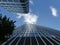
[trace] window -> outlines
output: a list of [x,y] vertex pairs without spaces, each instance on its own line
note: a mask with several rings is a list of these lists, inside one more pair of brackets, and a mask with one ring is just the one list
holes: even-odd
[[8,0],[9,2],[13,2],[13,0]]
[[14,0],[14,2],[19,2],[19,0]]
[[8,0],[1,0],[5,2]]
[[27,0],[20,0],[20,2],[25,2],[29,0]]
[[1,1],[2,0],[0,0],[0,1]]

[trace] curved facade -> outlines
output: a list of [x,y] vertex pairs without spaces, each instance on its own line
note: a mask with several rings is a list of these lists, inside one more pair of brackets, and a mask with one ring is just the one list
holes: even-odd
[[[8,45],[9,44],[9,45],[60,45],[60,31],[57,31],[57,30],[51,29],[52,28],[42,27],[42,26],[38,26],[38,25],[30,25],[30,26],[23,25],[23,26],[17,28],[13,33],[14,33],[11,38],[8,39],[8,40],[1,45]],[[30,28],[29,27],[30,27]],[[29,29],[28,28],[29,28]]]

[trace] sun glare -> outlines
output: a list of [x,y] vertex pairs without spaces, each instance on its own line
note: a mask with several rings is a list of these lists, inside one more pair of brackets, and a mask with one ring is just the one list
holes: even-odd
[[25,23],[32,24],[36,24],[37,20],[38,17],[34,14],[29,13],[27,14],[23,14],[24,20]]

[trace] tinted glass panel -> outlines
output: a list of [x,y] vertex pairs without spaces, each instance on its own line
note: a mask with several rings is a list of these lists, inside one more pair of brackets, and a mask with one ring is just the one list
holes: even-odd
[[0,0],[0,1],[1,1],[2,0]]
[[14,2],[19,2],[19,0],[14,0]]
[[27,0],[20,0],[20,2],[25,2],[29,0]]
[[7,1],[12,2],[14,0],[9,0]]
[[1,0],[4,1],[8,1],[6,0]]
[[[24,13],[28,12],[28,8],[25,8],[28,7],[27,3],[28,5],[28,1],[25,5],[25,2],[29,0],[1,0],[0,1],[3,1],[3,3],[1,3],[0,2],[0,6],[7,10],[12,12],[19,13]],[[5,2],[13,2],[14,1],[16,3],[4,3]],[[23,2],[20,2],[21,1]],[[19,2],[19,3],[18,4],[18,2]],[[21,4],[20,5],[20,3],[21,3]],[[1,5],[2,5],[3,6],[1,6]],[[5,5],[7,6],[4,6]],[[12,6],[11,7],[11,5],[12,5]],[[25,6],[26,7],[24,7],[24,6]],[[14,10],[13,11],[13,9],[14,9]],[[21,12],[21,10],[22,10],[22,11]]]

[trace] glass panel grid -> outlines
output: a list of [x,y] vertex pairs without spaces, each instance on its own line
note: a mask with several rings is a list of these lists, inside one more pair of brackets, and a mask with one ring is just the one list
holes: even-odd
[[[25,13],[29,11],[29,2],[26,0],[4,0],[0,1],[0,7],[2,7],[6,9],[8,9],[8,11],[14,12],[17,13],[24,12],[22,13],[26,12]],[[14,7],[15,10],[13,10]],[[11,10],[9,9],[11,8]],[[19,8],[20,8],[20,9],[19,10]],[[21,10],[23,11],[20,11]],[[10,7],[10,8],[9,8],[9,7]]]

